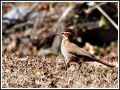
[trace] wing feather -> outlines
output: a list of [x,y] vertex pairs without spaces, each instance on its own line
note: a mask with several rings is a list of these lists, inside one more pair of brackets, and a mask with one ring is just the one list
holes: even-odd
[[65,46],[67,50],[68,50],[68,52],[77,56],[84,56],[89,57],[93,59],[97,59],[96,58],[85,50],[81,48],[75,44],[70,42],[66,42],[66,44],[65,45],[67,46]]

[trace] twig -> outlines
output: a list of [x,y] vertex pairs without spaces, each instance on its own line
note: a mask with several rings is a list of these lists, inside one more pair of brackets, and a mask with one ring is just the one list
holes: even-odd
[[88,29],[89,30],[91,30],[99,27],[98,26],[99,21],[90,21],[92,22],[80,23],[79,23],[75,25],[79,28],[83,28],[84,27]]
[[11,30],[6,30],[6,33],[10,33],[15,31],[17,29],[23,27],[27,25],[34,24],[34,22],[30,21],[26,21],[28,22],[21,23],[14,26],[9,29]]
[[65,19],[68,14],[74,7],[75,6],[70,6],[65,10],[64,10],[63,14],[61,16],[58,20],[56,24],[54,26],[55,32],[58,27],[59,23],[61,23],[61,21]]
[[97,6],[101,6],[107,3],[108,2],[101,2],[103,3],[96,4],[96,5],[92,7],[87,9],[87,11],[88,13],[97,8],[95,7]]
[[47,30],[48,27],[46,26],[42,28],[39,28],[41,29],[37,31],[37,35],[40,35]]
[[63,13],[59,19],[58,20],[58,24],[60,22],[64,19],[65,19],[68,14],[73,8],[75,6],[69,6]]
[[21,19],[23,20],[27,19],[26,18],[33,10],[34,9],[40,4],[38,3],[34,3],[27,12],[26,15]]
[[23,27],[27,25],[34,24],[34,22],[28,21],[27,22],[21,23],[14,26],[11,28],[15,29]]
[[111,22],[114,27],[118,30],[118,26],[117,25],[107,14],[100,6],[104,5],[105,4],[107,3],[105,2],[97,4],[96,5],[92,7],[87,10],[86,9],[86,13],[88,13],[97,8],[107,19]]
[[35,9],[39,4],[38,2],[36,3],[34,3],[27,12],[26,15],[32,12],[34,8]]
[[[65,27],[64,26],[63,23],[61,23],[67,16],[70,11],[74,8],[74,6],[70,6],[65,10],[64,10],[61,16],[58,20],[57,22],[53,27],[54,31],[56,31],[57,29],[58,28],[58,33],[59,32],[63,31],[63,29],[60,29]],[[57,51],[60,45],[60,36],[56,36],[53,41],[52,45],[52,49],[53,51]],[[60,27],[59,29],[58,26]]]
[[96,5],[96,8],[107,18],[114,27],[118,30],[118,26],[107,14],[100,6]]
[[36,17],[35,23],[33,28],[36,29],[37,29],[38,25],[40,27],[42,24],[44,20],[46,15],[46,11],[44,11],[44,12]]

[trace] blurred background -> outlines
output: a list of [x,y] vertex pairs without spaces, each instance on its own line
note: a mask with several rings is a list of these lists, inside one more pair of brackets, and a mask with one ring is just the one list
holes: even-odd
[[107,13],[109,17],[113,20],[116,25],[118,24],[118,3],[116,2],[101,2],[97,3],[93,2],[76,2],[78,3],[72,2],[63,2],[65,3],[59,2],[6,2],[2,3],[2,51],[4,52],[8,52],[15,53],[18,55],[46,55],[50,54],[57,55],[59,54],[60,50],[61,37],[53,35],[49,36],[54,33],[59,33],[63,31],[67,28],[73,29],[74,34],[77,41],[77,44],[82,47],[86,45],[89,47],[93,45],[97,47],[98,50],[99,48],[100,47],[105,47],[109,45],[114,42],[117,42],[118,36],[118,31],[110,21],[96,8],[95,3],[99,7],[106,13]]

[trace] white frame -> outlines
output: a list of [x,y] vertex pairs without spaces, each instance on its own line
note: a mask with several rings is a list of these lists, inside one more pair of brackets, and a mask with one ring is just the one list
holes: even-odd
[[119,1],[1,1],[1,89],[119,89],[119,64],[118,67],[118,88],[2,88],[2,3],[5,2],[118,2],[118,65],[119,63]]

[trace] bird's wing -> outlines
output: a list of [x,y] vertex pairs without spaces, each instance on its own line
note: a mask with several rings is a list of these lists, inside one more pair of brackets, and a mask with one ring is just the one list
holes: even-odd
[[75,44],[70,42],[67,42],[65,45],[65,46],[69,53],[74,54],[76,56],[83,56],[88,57],[103,64],[111,67],[116,67],[116,65],[111,64],[104,61],[96,58],[91,54],[86,51]]
[[96,58],[85,50],[81,48],[75,44],[70,42],[68,42],[64,45],[67,45],[65,46],[69,53],[70,51],[70,53],[75,55],[78,56],[84,56],[89,57],[93,59],[97,59]]

